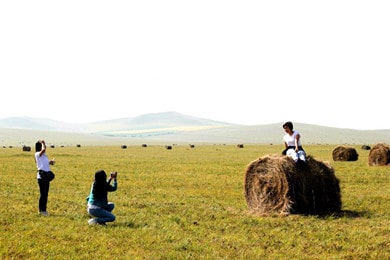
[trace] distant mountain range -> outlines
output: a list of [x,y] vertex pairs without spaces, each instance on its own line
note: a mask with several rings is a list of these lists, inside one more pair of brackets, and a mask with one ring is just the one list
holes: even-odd
[[[110,144],[150,142],[155,143],[195,143],[214,144],[218,143],[231,144],[237,143],[262,144],[281,144],[284,132],[281,126],[283,122],[267,125],[245,126],[189,116],[174,112],[165,112],[147,114],[132,118],[125,118],[82,124],[71,124],[48,119],[44,119],[24,117],[16,117],[0,119],[0,145],[22,145],[28,143],[32,143],[41,138],[50,139],[52,143],[63,144],[86,143],[92,145],[106,145]],[[372,144],[381,142],[390,143],[390,130],[361,130],[345,129],[299,123],[295,122],[294,127],[301,132],[303,143],[310,144]]]

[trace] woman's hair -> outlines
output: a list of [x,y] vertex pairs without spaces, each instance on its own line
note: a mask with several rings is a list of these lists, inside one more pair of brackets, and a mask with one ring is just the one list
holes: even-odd
[[40,152],[42,149],[42,143],[39,141],[38,140],[35,144],[35,148],[36,152]]
[[107,195],[107,188],[108,184],[106,179],[107,177],[107,176],[104,170],[97,170],[95,174],[95,180],[93,185],[93,189],[92,191],[95,197],[97,198],[101,198]]
[[95,183],[106,183],[106,180],[107,176],[104,170],[99,170],[95,172]]
[[283,128],[287,127],[292,130],[293,130],[293,123],[290,121],[287,122],[283,124]]

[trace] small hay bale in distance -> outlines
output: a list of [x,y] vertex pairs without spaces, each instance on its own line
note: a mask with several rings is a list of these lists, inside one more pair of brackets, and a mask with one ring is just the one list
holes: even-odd
[[316,160],[311,156],[307,156],[307,164],[305,168],[298,168],[293,160],[289,157],[281,155],[267,155],[253,161],[247,166],[245,178],[245,196],[248,207],[253,213],[262,215],[277,214],[326,214],[340,211],[342,203],[338,177],[335,176],[333,167],[330,164]]
[[357,161],[358,159],[358,154],[355,148],[346,146],[338,146],[333,150],[332,155],[334,161]]
[[372,147],[372,149],[370,151],[368,160],[368,164],[371,166],[382,166],[390,164],[390,146],[384,143],[379,143]]
[[26,152],[30,152],[31,151],[31,147],[29,146],[27,146],[23,145],[22,147],[22,151]]

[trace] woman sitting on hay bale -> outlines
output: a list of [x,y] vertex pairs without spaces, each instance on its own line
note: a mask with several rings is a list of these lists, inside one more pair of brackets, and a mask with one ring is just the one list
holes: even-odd
[[301,144],[300,139],[300,133],[295,130],[294,132],[292,122],[289,121],[285,123],[284,122],[283,127],[286,133],[283,138],[284,142],[285,148],[282,154],[291,157],[297,164],[306,163],[306,154]]

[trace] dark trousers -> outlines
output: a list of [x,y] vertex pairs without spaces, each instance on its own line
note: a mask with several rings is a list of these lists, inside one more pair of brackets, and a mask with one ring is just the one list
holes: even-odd
[[49,190],[50,182],[47,180],[42,179],[38,179],[39,189],[40,189],[39,206],[39,211],[41,212],[46,211]]

